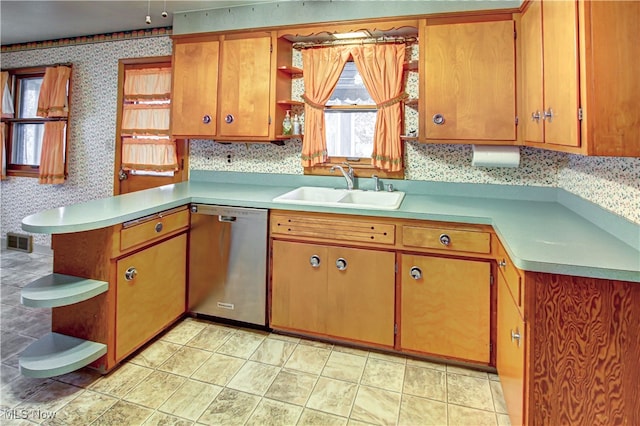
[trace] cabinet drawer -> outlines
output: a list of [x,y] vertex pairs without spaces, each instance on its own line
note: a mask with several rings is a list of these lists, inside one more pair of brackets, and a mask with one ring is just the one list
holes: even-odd
[[490,254],[490,233],[478,231],[448,229],[443,227],[406,226],[406,225],[402,227],[402,244],[406,247],[411,247],[437,249],[455,251]]
[[395,241],[395,225],[391,224],[372,221],[348,220],[333,219],[313,216],[302,216],[273,214],[271,220],[271,230],[272,234],[303,237],[319,238],[325,240],[333,240],[365,242],[394,245]]
[[521,312],[521,314],[524,314],[523,310],[524,296],[524,288],[521,277],[517,269],[510,259],[502,245],[498,245],[498,268],[503,275],[510,292],[513,298]]
[[185,208],[181,208],[163,212],[123,224],[123,228],[120,232],[120,250],[124,250],[162,237],[182,228],[188,227],[189,223],[189,211]]

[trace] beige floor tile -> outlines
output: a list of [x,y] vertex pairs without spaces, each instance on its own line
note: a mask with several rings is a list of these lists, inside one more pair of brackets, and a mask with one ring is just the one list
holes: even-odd
[[494,373],[488,373],[489,379],[489,380],[496,381],[500,381],[500,378],[498,374]]
[[407,365],[406,369],[403,389],[403,393],[436,400],[446,402],[446,372],[427,368],[418,367],[411,365]]
[[369,354],[369,358],[377,359],[395,363],[406,364],[407,359],[405,357],[398,355],[384,353],[372,351]]
[[295,425],[302,411],[302,407],[268,399],[262,399],[246,423],[247,426],[272,426]]
[[322,376],[358,383],[362,376],[367,359],[367,357],[334,351],[332,351],[322,372]]
[[334,345],[330,343],[312,340],[306,339],[300,339],[299,343],[303,345],[312,346],[318,348],[328,349],[331,350],[334,346]]
[[204,362],[212,356],[211,352],[185,346],[180,349],[159,367],[157,368],[160,370],[184,376],[190,376],[199,368],[204,364]]
[[371,423],[365,422],[357,420],[350,418],[349,420],[348,418],[347,426],[370,426],[373,424]]
[[311,394],[307,403],[307,407],[313,409],[345,417],[349,415],[357,390],[357,385],[355,384],[327,378],[320,377],[314,389]]
[[55,417],[43,423],[47,425],[58,425],[62,426],[88,424],[100,416],[118,402],[117,398],[87,390],[85,390],[74,399],[57,411]]
[[289,359],[285,364],[285,368],[301,371],[314,374],[320,374],[331,352],[331,350],[324,347],[318,347],[299,344],[295,349]]
[[261,334],[245,332],[239,330],[230,336],[215,352],[240,358],[248,359],[259,346],[265,338],[265,336]]
[[187,426],[195,424],[190,421],[159,412],[154,412],[147,420],[142,426]]
[[317,381],[317,376],[307,374],[302,372],[282,370],[278,374],[266,393],[265,397],[276,400],[297,405],[305,405]]
[[377,388],[365,386],[360,386],[356,396],[350,418],[379,425],[394,425],[397,423],[401,399],[401,394]]
[[488,373],[459,366],[447,365],[447,372],[455,374],[469,376],[484,379],[488,379]]
[[153,410],[120,400],[106,411],[92,423],[92,426],[108,426],[131,425],[139,425],[143,423],[153,414]]
[[20,375],[19,369],[8,365],[2,364],[0,366],[0,386],[3,386],[15,379],[19,377]]
[[53,413],[57,411],[70,401],[79,396],[83,389],[65,383],[54,381],[50,381],[42,387],[28,399],[17,406],[15,410],[24,410],[27,412],[32,411],[37,412],[38,410],[44,413],[48,412]]
[[505,402],[501,384],[500,382],[490,380],[489,382],[494,404],[494,409],[496,413],[507,414],[507,408]]
[[301,339],[298,337],[291,336],[283,334],[278,334],[277,332],[273,332],[266,337],[269,339],[274,339],[286,341],[292,343],[299,343]]
[[183,345],[192,339],[206,327],[208,323],[188,318],[187,318],[176,325],[160,337],[161,339],[167,341],[178,344]]
[[0,389],[0,393],[2,397],[0,400],[0,409],[13,408],[28,399],[40,390],[44,386],[50,383],[51,379],[42,379],[30,378],[21,375]]
[[368,357],[369,355],[369,351],[362,349],[355,348],[338,345],[334,345],[333,351],[338,352],[361,356],[364,357]]
[[283,366],[297,345],[295,343],[274,339],[264,339],[264,340],[252,355],[250,359],[256,361],[276,366]]
[[262,396],[270,386],[280,370],[281,368],[252,361],[247,361],[229,383],[227,387],[241,391]]
[[223,388],[219,386],[192,380],[186,380],[164,404],[160,406],[159,410],[166,413],[195,421],[200,417],[205,410],[213,401]]
[[396,392],[401,392],[403,386],[405,370],[405,365],[398,363],[369,357],[367,361],[361,381],[361,384],[376,387]]
[[341,417],[305,408],[303,411],[297,424],[299,426],[343,426],[347,425],[348,418]]
[[89,368],[84,368],[59,376],[55,377],[55,380],[83,388],[87,388],[100,379],[102,375],[96,371]]
[[185,344],[188,346],[209,351],[216,351],[236,330],[233,328],[215,324],[207,325],[203,330],[202,330],[193,338]]
[[128,363],[122,365],[108,375],[104,376],[89,386],[89,389],[102,393],[121,398],[129,392],[155,370],[148,368]]
[[497,424],[500,426],[511,426],[511,422],[509,416],[506,414],[501,414],[497,413],[496,416],[497,420]]
[[194,372],[191,378],[220,386],[226,386],[233,377],[244,364],[246,360],[221,354],[214,353],[199,369]]
[[436,370],[446,372],[446,365],[440,363],[417,359],[407,358],[406,364],[409,365],[418,367],[435,369]]
[[438,426],[447,424],[447,403],[417,397],[409,395],[403,395],[400,408],[399,425],[414,426],[418,425],[423,426],[429,426],[431,425]]
[[448,406],[449,426],[467,426],[471,425],[476,426],[493,426],[497,425],[497,421],[496,414],[493,412],[486,411],[450,404]]
[[160,371],[155,371],[151,374],[123,398],[124,400],[150,408],[156,409],[161,405],[185,382],[186,378]]
[[203,423],[209,425],[243,425],[252,413],[258,404],[261,398],[257,396],[234,390],[225,388],[205,411],[202,416],[198,419],[198,423]]
[[131,361],[131,363],[152,368],[157,368],[166,361],[180,349],[182,345],[159,339],[161,340],[157,340],[137,354]]
[[447,401],[451,404],[455,404],[467,407],[490,411],[494,411],[493,401],[488,379],[482,379],[474,377],[455,374],[447,374]]

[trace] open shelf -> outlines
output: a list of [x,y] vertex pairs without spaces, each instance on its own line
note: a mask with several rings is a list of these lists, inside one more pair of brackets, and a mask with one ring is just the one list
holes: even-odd
[[301,106],[305,105],[304,104],[304,102],[291,100],[279,100],[275,102],[279,105]]
[[280,66],[276,69],[285,73],[292,75],[302,75],[304,71],[300,68],[295,67],[291,66]]
[[19,356],[19,367],[22,375],[34,378],[44,378],[56,376],[68,373],[84,367],[107,353],[107,345],[52,332],[44,336],[27,347]]
[[49,308],[69,305],[86,300],[105,292],[108,290],[108,282],[89,279],[68,275],[53,273],[38,279],[30,283],[23,288],[21,292],[21,303],[26,306],[33,307]]

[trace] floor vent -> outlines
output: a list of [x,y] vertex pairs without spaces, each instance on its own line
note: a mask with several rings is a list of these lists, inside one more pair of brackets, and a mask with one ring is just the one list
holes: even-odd
[[11,233],[7,233],[7,249],[21,251],[29,253],[33,252],[33,240],[32,236],[23,234]]

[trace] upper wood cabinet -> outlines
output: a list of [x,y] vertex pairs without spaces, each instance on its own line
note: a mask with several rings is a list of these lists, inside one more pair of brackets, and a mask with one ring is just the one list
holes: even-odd
[[220,41],[198,38],[197,39],[179,39],[174,41],[173,52],[173,81],[172,94],[171,131],[172,135],[180,137],[211,137],[216,135],[216,120],[218,96],[217,96]]
[[637,23],[640,19],[640,3],[627,1],[594,2],[590,1],[536,1],[528,3],[522,15],[520,45],[522,53],[522,94],[521,99],[524,142],[530,146],[589,155],[610,156],[640,156],[640,82],[640,45],[635,34]]
[[514,22],[510,13],[496,16],[478,17],[472,22],[457,22],[444,18],[425,19],[420,24],[420,50],[422,59],[419,67],[420,79],[420,101],[422,105],[420,138],[427,142],[445,141],[449,143],[495,143],[499,141],[513,143],[516,139],[515,47],[514,32]]

